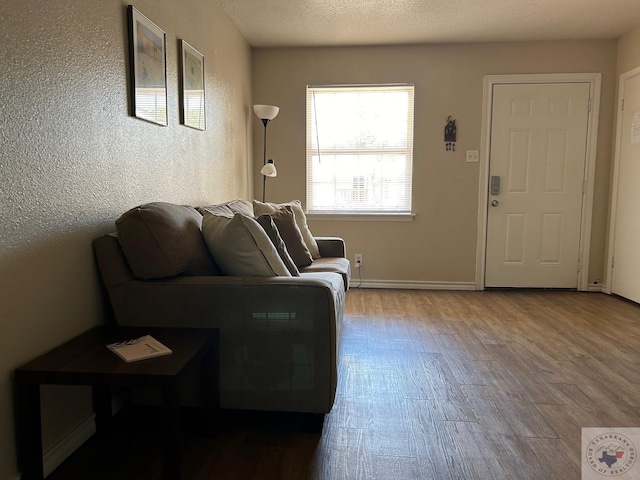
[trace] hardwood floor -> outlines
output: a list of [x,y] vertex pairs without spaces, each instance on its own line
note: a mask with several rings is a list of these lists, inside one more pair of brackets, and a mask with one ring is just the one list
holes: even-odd
[[[210,439],[194,434],[187,437],[183,459],[185,479],[313,479],[317,480],[390,479],[482,479],[580,479],[581,427],[640,427],[640,306],[605,294],[543,291],[498,291],[476,292],[351,290],[348,294],[342,344],[338,392],[334,408],[325,419],[323,433],[308,431],[301,416],[266,413],[226,412],[219,435]],[[127,441],[124,437],[115,449],[92,440],[48,478],[55,480],[78,478],[158,479],[160,459],[152,440]]]

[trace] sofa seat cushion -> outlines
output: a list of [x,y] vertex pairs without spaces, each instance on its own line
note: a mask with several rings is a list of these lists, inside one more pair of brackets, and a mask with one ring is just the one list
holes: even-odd
[[337,300],[345,297],[345,292],[343,282],[341,275],[334,272],[306,272],[300,274],[301,278],[321,280],[330,283],[332,292]]
[[221,216],[205,211],[202,228],[202,234],[209,250],[225,275],[245,277],[260,277],[291,276],[267,234],[257,221],[253,218],[237,212],[233,217]]
[[122,215],[116,222],[118,239],[133,273],[137,277],[145,280],[170,277],[182,274],[189,275],[217,275],[221,273],[210,254],[201,234],[202,216],[192,207],[160,202],[154,202],[135,207]]
[[338,257],[329,257],[327,258],[318,258],[309,266],[299,269],[301,274],[309,273],[328,272],[333,272],[341,275],[343,282],[342,288],[346,291],[349,287],[350,269],[350,263],[346,258]]

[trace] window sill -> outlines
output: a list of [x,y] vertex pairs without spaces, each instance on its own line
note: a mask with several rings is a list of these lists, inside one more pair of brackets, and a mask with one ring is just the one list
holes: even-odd
[[306,213],[307,220],[320,221],[363,221],[386,222],[413,222],[416,215],[412,213],[404,214],[392,213],[386,214],[376,213],[368,214],[364,213],[360,214],[354,214],[348,213],[344,214],[336,213]]

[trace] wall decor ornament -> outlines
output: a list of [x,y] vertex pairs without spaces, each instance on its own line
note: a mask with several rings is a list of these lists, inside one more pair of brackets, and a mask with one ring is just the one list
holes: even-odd
[[167,112],[166,48],[166,37],[165,32],[130,4],[128,8],[129,18],[129,39],[131,94],[131,108],[133,116],[164,126],[168,125]]
[[187,126],[201,130],[206,130],[205,111],[205,93],[204,70],[204,56],[185,41],[181,39],[180,43],[181,59],[181,123]]
[[457,133],[456,120],[449,116],[444,130],[444,134],[445,148],[448,151],[455,151],[455,149],[457,138]]

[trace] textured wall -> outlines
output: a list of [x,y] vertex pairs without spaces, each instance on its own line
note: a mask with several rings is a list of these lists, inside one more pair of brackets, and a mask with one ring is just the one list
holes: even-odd
[[[413,208],[417,218],[412,223],[311,221],[313,234],[344,236],[350,253],[364,253],[363,274],[367,280],[451,282],[475,282],[479,171],[479,163],[465,163],[465,150],[480,149],[482,117],[483,75],[499,74],[599,72],[603,74],[594,199],[592,245],[589,278],[590,283],[602,277],[609,193],[609,173],[616,63],[616,40],[601,41],[494,43],[482,44],[344,48],[255,49],[253,55],[254,100],[281,106],[280,114],[269,126],[269,156],[275,159],[279,177],[269,181],[269,198],[274,201],[305,197],[305,86],[311,84],[390,83],[415,83],[414,191]],[[458,137],[456,152],[445,152],[442,138],[444,125],[449,114],[457,119]],[[261,152],[262,131],[254,129],[254,149]],[[261,162],[257,154],[254,162]]]
[[[250,48],[217,3],[206,0],[138,1],[135,6],[167,32],[167,63],[169,127],[162,127],[128,116],[126,3],[118,1],[83,2],[28,0],[0,2],[0,446],[0,479],[16,476],[11,375],[13,368],[103,320],[104,312],[90,243],[93,238],[114,228],[112,223],[125,210],[143,202],[159,200],[197,205],[248,196],[250,187],[248,166],[251,119]],[[183,38],[205,55],[207,128],[205,133],[178,125],[178,38]],[[86,389],[49,389],[45,396],[45,447],[53,444],[61,435],[91,414]]]

